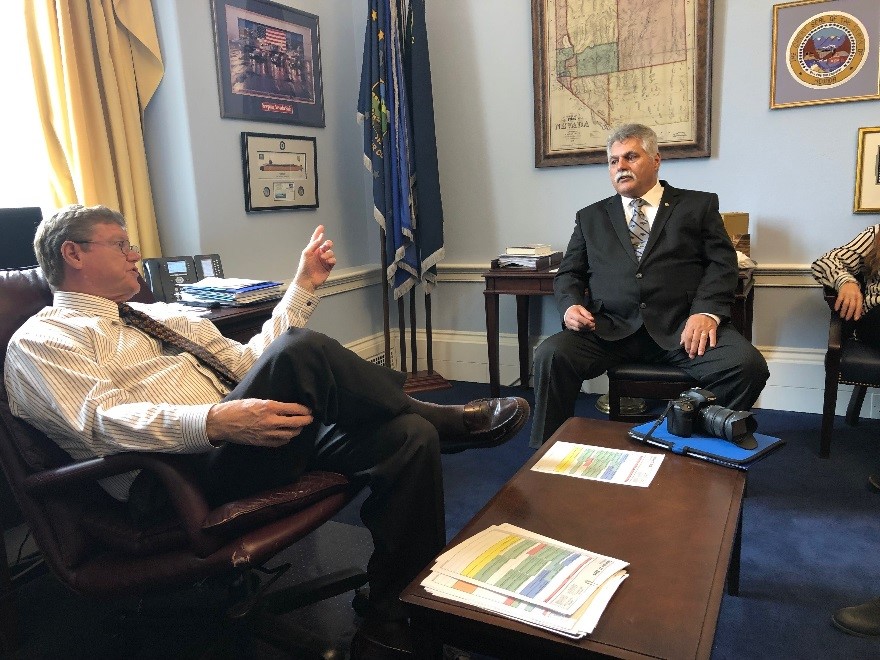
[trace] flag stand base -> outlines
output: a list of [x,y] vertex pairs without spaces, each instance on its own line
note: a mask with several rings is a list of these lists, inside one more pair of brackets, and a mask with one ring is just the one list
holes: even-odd
[[451,388],[452,384],[438,373],[434,371],[424,370],[416,372],[408,372],[406,381],[404,385],[404,391],[407,393],[445,389]]

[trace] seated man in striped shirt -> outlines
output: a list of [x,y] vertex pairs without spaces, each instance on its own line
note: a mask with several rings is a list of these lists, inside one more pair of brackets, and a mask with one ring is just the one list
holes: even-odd
[[[188,351],[126,323],[133,312],[125,303],[140,290],[137,247],[130,245],[123,216],[107,208],[75,205],[62,209],[39,225],[34,244],[40,266],[54,293],[53,304],[26,321],[10,340],[4,376],[13,413],[45,432],[77,461],[129,450],[192,454],[210,499],[217,504],[292,481],[309,468],[340,472],[372,489],[360,513],[373,536],[375,551],[369,563],[371,614],[364,629],[381,648],[406,647],[406,626],[397,595],[445,544],[440,453],[500,445],[517,433],[529,416],[528,403],[518,398],[480,400],[463,406],[443,406],[416,401],[402,391],[405,375],[365,361],[330,338],[303,328],[319,301],[315,293],[337,261],[320,225],[302,252],[293,282],[262,328],[246,345],[227,338],[208,320],[186,316],[165,303],[129,306],[147,314],[190,342]],[[116,499],[127,501],[134,517],[150,516],[158,485],[143,471],[103,480],[101,485]]]

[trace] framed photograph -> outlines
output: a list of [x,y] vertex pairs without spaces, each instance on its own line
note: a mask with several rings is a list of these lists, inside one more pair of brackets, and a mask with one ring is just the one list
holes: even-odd
[[245,208],[247,212],[260,211],[311,209],[318,208],[318,188],[316,146],[316,138],[310,137],[242,132],[241,136],[243,165]]
[[706,157],[710,155],[712,8],[711,0],[651,0],[649,20],[645,18],[642,3],[628,2],[595,3],[584,0],[532,0],[532,25],[535,150],[535,167],[607,162],[605,139],[612,128],[625,123],[643,123],[656,130],[662,158]]
[[854,198],[854,213],[880,213],[880,127],[859,128],[855,191]]
[[266,0],[212,0],[221,117],[285,123],[321,127],[325,125],[318,24],[317,16]]
[[877,41],[880,34],[880,4],[874,0],[801,0],[774,5],[770,109],[861,100],[880,99],[880,53]]

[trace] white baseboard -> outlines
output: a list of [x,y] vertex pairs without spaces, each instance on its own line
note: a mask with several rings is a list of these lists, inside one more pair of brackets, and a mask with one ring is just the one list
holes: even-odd
[[[758,346],[770,366],[770,378],[756,405],[760,408],[822,414],[824,393],[824,350]],[[485,333],[433,330],[433,351],[434,369],[446,379],[488,383],[488,361]],[[503,385],[517,384],[519,377],[518,347],[516,334],[502,332],[499,338],[500,379]],[[860,416],[880,418],[880,393],[869,392]],[[351,347],[364,357],[374,354],[376,347],[382,347],[382,336],[378,335],[358,343],[359,348]],[[853,387],[841,385],[838,392],[836,411],[838,415],[844,415]],[[584,384],[583,391],[590,393],[607,393],[607,378],[602,376]],[[417,346],[419,353],[419,369],[425,369],[425,334],[421,330],[417,334]],[[533,346],[541,341],[537,339],[532,341]]]

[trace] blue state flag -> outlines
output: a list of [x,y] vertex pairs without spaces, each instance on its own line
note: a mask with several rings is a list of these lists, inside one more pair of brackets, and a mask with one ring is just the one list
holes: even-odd
[[364,161],[373,178],[374,216],[384,230],[388,280],[395,298],[399,298],[421,281],[430,290],[436,280],[436,265],[443,257],[442,221],[432,99],[423,0],[371,0],[366,30],[358,114],[364,126]]

